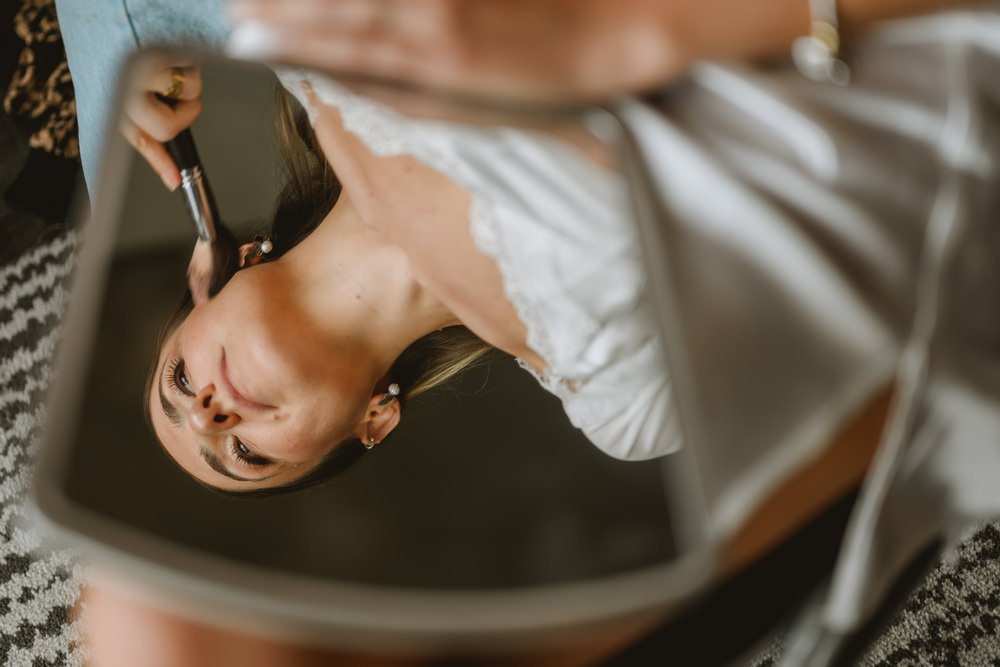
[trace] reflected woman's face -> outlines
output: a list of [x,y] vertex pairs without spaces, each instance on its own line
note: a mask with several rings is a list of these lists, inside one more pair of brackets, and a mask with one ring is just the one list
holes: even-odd
[[149,398],[151,423],[165,449],[185,470],[209,486],[238,491],[281,486],[297,480],[318,465],[337,444],[351,437],[363,437],[363,420],[372,389],[369,371],[350,350],[338,349],[303,313],[286,287],[281,261],[240,270],[214,299],[196,307],[168,337],[160,351]]

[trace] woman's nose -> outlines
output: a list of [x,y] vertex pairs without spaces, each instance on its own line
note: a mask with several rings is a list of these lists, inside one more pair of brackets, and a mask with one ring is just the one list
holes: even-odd
[[207,385],[200,390],[193,401],[189,415],[189,419],[192,429],[197,433],[204,435],[214,434],[234,427],[241,420],[239,415],[222,404],[216,394],[214,385]]

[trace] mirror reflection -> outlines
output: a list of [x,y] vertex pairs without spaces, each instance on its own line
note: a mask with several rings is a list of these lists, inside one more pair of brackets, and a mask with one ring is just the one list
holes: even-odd
[[[150,420],[162,445],[175,461],[202,483],[230,492],[296,488],[328,478],[388,438],[404,417],[407,400],[450,379],[493,347],[513,356],[562,402],[570,418],[596,446],[620,458],[649,458],[667,453],[674,445],[664,432],[665,376],[657,362],[655,326],[644,305],[638,243],[616,173],[589,165],[569,147],[535,133],[411,121],[350,92],[323,75],[283,72],[278,111],[279,150],[286,175],[267,235],[239,248],[241,268],[213,299],[198,295],[196,274],[213,270],[199,265],[221,261],[213,248],[197,247],[191,270],[194,307],[182,309],[168,328],[149,390]],[[197,69],[171,67],[148,76],[144,95],[162,88],[164,70],[198,83]],[[541,178],[558,181],[546,190],[547,210],[541,215],[527,185]]]
[[278,81],[267,68],[214,59],[170,65],[162,53],[142,63],[124,105],[127,120],[139,104],[167,104],[152,93],[183,77],[178,97],[200,96],[204,107],[191,129],[221,222],[238,240],[238,269],[213,297],[196,277],[206,244],[196,239],[182,187],[170,193],[136,151],[123,152],[126,196],[72,463],[71,494],[85,505],[156,535],[251,562],[353,580],[432,586],[490,586],[573,580],[662,562],[672,557],[672,541],[657,463],[625,463],[614,458],[649,459],[676,445],[662,422],[667,404],[654,321],[645,304],[646,281],[623,178],[577,117],[533,118],[530,128],[411,118],[358,96],[328,77],[285,70]]

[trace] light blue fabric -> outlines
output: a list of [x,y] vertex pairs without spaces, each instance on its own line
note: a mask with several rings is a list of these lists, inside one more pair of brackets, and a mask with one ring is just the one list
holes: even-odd
[[91,195],[96,191],[105,134],[118,129],[108,127],[112,116],[114,99],[121,68],[129,54],[139,48],[160,45],[221,48],[231,29],[222,13],[222,0],[56,0],[57,10],[75,90],[78,113],[80,148],[86,182]]

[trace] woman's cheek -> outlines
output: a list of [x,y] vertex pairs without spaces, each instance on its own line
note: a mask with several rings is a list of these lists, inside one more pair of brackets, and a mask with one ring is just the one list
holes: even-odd
[[279,457],[294,461],[305,462],[312,462],[324,456],[335,443],[339,441],[337,434],[338,429],[331,424],[319,423],[315,420],[291,418],[285,429],[278,428],[275,439],[275,452]]
[[203,319],[193,310],[186,321],[178,328],[177,339],[177,355],[183,357],[192,380],[199,389],[210,381],[213,376],[210,360],[212,346],[209,333],[212,328],[206,327]]

